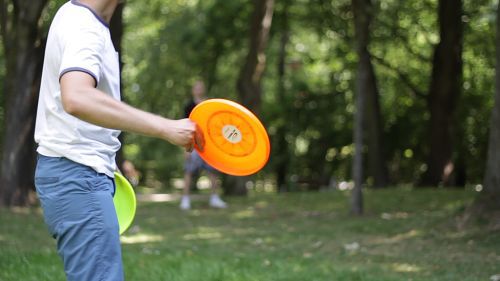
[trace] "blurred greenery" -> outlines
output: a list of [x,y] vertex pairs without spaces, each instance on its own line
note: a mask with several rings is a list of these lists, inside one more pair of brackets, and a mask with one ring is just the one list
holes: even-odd
[[[266,53],[267,63],[263,83],[261,118],[274,146],[279,143],[278,138],[285,138],[286,150],[272,149],[269,163],[259,176],[273,180],[280,161],[284,158],[287,163],[286,180],[291,189],[301,189],[301,183],[308,183],[316,189],[331,182],[349,181],[351,177],[351,162],[353,154],[353,142],[354,82],[357,59],[353,47],[353,17],[350,0],[297,0],[293,1],[276,1],[271,35]],[[208,88],[208,96],[237,100],[236,81],[247,51],[249,26],[252,9],[252,1],[196,0],[152,0],[148,1],[126,1],[123,17],[125,31],[122,39],[123,71],[123,97],[133,105],[172,118],[183,118],[183,108],[190,95],[190,85],[197,79],[204,79]],[[373,2],[375,10],[371,31],[370,51],[373,56],[383,120],[383,139],[391,181],[396,184],[415,184],[426,169],[425,161],[428,151],[427,133],[429,117],[426,99],[431,74],[433,49],[439,39],[437,20],[437,0],[406,1],[382,0]],[[463,158],[467,184],[476,184],[482,181],[486,152],[489,116],[493,104],[495,43],[495,0],[464,0],[464,13],[463,84],[455,124],[454,159]],[[142,174],[142,185],[169,188],[169,179],[182,176],[182,150],[159,140],[126,134],[124,140],[124,156],[133,162]],[[285,58],[285,73],[281,82],[278,71],[281,39],[285,31],[288,35]],[[46,28],[56,10],[65,0],[50,0],[40,23]],[[5,58],[0,45],[0,87],[3,87]],[[279,96],[279,85],[284,85],[283,97]],[[3,101],[0,107],[0,122],[3,117]],[[286,8],[288,25],[284,25]],[[367,183],[371,184],[371,175],[367,175]]]
[[[274,193],[252,192],[245,198],[228,198],[230,206],[227,210],[209,209],[206,199],[208,194],[202,193],[193,203],[194,210],[187,212],[180,211],[176,202],[139,202],[134,225],[122,236],[124,268],[127,280],[294,280],[424,280],[428,281],[465,280],[486,280],[498,273],[500,238],[493,229],[481,222],[460,226],[460,215],[474,198],[476,192],[469,190],[430,189],[416,190],[401,187],[383,190],[366,190],[366,216],[355,218],[347,215],[349,192],[292,193],[278,195]],[[0,209],[0,280],[8,281],[21,280],[65,280],[62,264],[55,250],[55,241],[49,236],[38,208],[24,209]]]
[[[181,212],[175,200],[167,203],[139,202],[135,224],[122,238],[126,278],[132,280],[351,280],[487,280],[498,272],[500,241],[498,226],[479,221],[464,225],[461,215],[477,194],[471,187],[480,190],[485,164],[491,110],[493,103],[495,64],[496,0],[464,0],[463,78],[454,131],[454,159],[463,158],[467,185],[462,189],[412,189],[427,167],[429,111],[427,97],[431,76],[433,50],[439,39],[437,19],[438,0],[405,1],[391,0],[372,1],[375,7],[369,50],[373,57],[383,121],[383,139],[392,188],[385,190],[365,189],[365,216],[353,217],[347,215],[353,153],[353,116],[355,109],[354,93],[357,59],[354,47],[353,15],[350,0],[276,0],[272,28],[267,49],[260,118],[267,129],[273,145],[269,162],[249,186],[249,197],[227,199],[231,208],[225,211],[208,209],[205,190],[201,190],[191,212]],[[126,1],[123,17],[124,31],[122,46],[124,99],[134,106],[171,118],[183,118],[183,107],[190,97],[190,85],[199,78],[206,82],[209,97],[238,100],[236,81],[247,53],[252,1],[196,0],[151,0],[147,1]],[[47,234],[39,207],[0,209],[0,280],[64,280],[64,273],[52,239]],[[169,192],[177,194],[183,166],[183,150],[162,141],[125,133],[123,148],[125,158],[132,161],[141,174],[140,186],[135,189],[138,194]],[[316,189],[320,192],[274,194],[277,172],[284,161],[286,165],[286,187],[293,191]],[[65,0],[50,0],[39,24],[45,31],[55,11]],[[5,86],[5,53],[0,43],[0,88]],[[4,137],[4,91],[0,98],[0,136]],[[285,73],[280,77],[280,59],[284,56]],[[289,36],[282,54],[283,35]],[[366,180],[368,187],[373,181],[368,173]],[[286,149],[275,149],[284,142]]]
[[[289,161],[288,180],[292,186],[296,181],[328,183],[331,177],[338,181],[349,180],[352,154],[352,115],[354,110],[353,93],[356,59],[352,46],[352,14],[349,1],[290,1],[289,13],[290,31],[286,53],[285,84],[285,101],[277,102],[277,72],[283,3],[277,3],[273,27],[267,54],[267,68],[263,83],[264,90],[261,118],[273,140],[276,136],[277,129],[284,125],[286,129],[285,139],[290,149],[288,157]],[[236,99],[236,78],[245,53],[247,28],[251,8],[247,1],[156,1],[147,2],[133,1],[127,3],[124,18],[126,30],[123,42],[125,97],[134,105],[174,118],[182,117],[182,108],[188,97],[190,83],[200,77],[209,83],[209,96]],[[426,133],[429,116],[425,96],[430,80],[432,50],[438,39],[436,19],[437,1],[376,1],[376,14],[372,29],[372,42],[370,49],[374,56],[384,122],[385,143],[392,182],[414,183],[426,168],[423,161],[427,151]],[[457,137],[459,145],[456,153],[463,155],[466,162],[467,183],[479,183],[482,177],[488,129],[487,124],[492,103],[494,64],[494,1],[465,1],[463,20],[465,24],[463,93],[459,108]],[[182,166],[180,150],[156,140],[135,136],[126,136],[125,156],[134,161],[143,172],[145,179],[154,179],[164,183],[168,178],[180,175]],[[269,163],[263,173],[272,178],[278,159],[284,155],[272,153]],[[401,75],[408,77],[408,81],[403,80]],[[144,184],[155,185],[151,180]]]

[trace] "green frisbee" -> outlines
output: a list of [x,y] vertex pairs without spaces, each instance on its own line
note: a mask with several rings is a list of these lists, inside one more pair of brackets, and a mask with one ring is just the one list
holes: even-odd
[[124,232],[128,229],[132,223],[135,215],[136,209],[136,199],[134,190],[131,185],[128,181],[121,173],[115,172],[114,174],[115,178],[114,179],[116,188],[113,200],[118,220],[119,226],[119,232],[121,236]]

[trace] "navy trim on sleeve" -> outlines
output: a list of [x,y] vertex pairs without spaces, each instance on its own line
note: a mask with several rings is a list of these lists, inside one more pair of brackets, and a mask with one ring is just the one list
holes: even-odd
[[93,87],[97,87],[98,81],[98,80],[95,74],[88,70],[84,68],[78,67],[70,67],[72,68],[67,68],[62,71],[61,72],[59,76],[59,82],[61,78],[65,73],[73,71],[78,71],[83,72],[89,74],[93,78],[95,82],[95,86]]

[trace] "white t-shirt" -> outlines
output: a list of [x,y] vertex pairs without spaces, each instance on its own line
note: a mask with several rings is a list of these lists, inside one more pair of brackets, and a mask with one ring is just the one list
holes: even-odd
[[64,4],[55,15],[49,31],[46,47],[37,114],[35,130],[35,140],[38,144],[37,152],[45,156],[58,157],[64,157],[81,164],[91,167],[98,172],[113,177],[113,173],[116,168],[115,155],[120,146],[118,138],[120,131],[100,127],[81,120],[64,111],[61,100],[61,93],[59,81],[61,76],[68,71],[82,71],[92,76],[96,82],[96,88],[120,101],[119,63],[118,55],[113,46],[108,25],[91,9],[75,0]]

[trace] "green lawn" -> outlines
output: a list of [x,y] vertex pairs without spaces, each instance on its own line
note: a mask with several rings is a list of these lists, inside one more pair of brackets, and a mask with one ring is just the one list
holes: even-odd
[[[349,193],[337,191],[316,193],[266,194],[254,194],[246,198],[227,198],[231,208],[224,210],[209,209],[205,200],[194,202],[194,210],[187,213],[178,210],[178,202],[140,202],[134,226],[122,238],[126,280],[263,280],[295,280],[299,281],[322,280],[489,280],[492,275],[500,274],[500,233],[480,224],[462,229],[457,229],[456,216],[475,196],[473,191],[441,190],[412,190],[400,188],[377,191],[365,190],[365,217],[349,217]],[[55,250],[55,243],[46,231],[39,208],[27,209],[0,210],[0,280],[64,280],[62,264]]]

